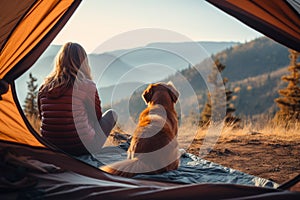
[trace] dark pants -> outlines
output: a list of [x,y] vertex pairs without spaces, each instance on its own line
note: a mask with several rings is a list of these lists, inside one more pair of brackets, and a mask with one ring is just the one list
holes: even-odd
[[117,121],[117,113],[113,110],[109,109],[111,110],[108,110],[103,114],[101,120],[100,118],[99,125],[101,126],[96,126],[96,134],[94,139],[94,143],[90,145],[89,149],[90,153],[98,153],[98,152],[102,147],[106,141],[111,131],[115,125]]
[[109,109],[111,110],[107,110],[102,116],[102,117],[99,122],[101,128],[103,132],[106,136],[107,138],[108,136],[115,125],[117,121],[117,113],[113,110]]

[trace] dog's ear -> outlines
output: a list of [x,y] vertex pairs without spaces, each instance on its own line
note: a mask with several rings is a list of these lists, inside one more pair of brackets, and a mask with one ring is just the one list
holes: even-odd
[[142,95],[142,97],[146,104],[147,104],[151,101],[153,94],[153,84],[150,84],[144,91]]
[[169,95],[170,95],[173,102],[176,103],[178,99],[179,95],[179,93],[172,82],[170,80],[167,84],[167,87],[169,91]]
[[165,83],[163,84],[167,89],[168,87],[168,91],[171,98],[174,103],[176,103],[178,99],[179,95],[179,93],[172,82],[170,80],[166,85]]

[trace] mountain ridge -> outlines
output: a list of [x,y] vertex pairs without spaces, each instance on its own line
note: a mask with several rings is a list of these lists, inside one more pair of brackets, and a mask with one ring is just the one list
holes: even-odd
[[[229,79],[227,87],[235,92],[236,100],[232,102],[236,108],[236,114],[241,116],[252,117],[263,114],[274,114],[277,108],[274,99],[278,97],[278,89],[283,88],[286,84],[282,82],[280,77],[288,72],[286,67],[289,63],[288,54],[288,49],[268,38],[263,37],[225,50],[217,54],[213,55],[213,59],[219,59],[226,67],[222,76]],[[205,60],[196,65],[180,71],[180,75],[170,76],[162,81],[167,81],[171,80],[184,97],[180,104],[182,108],[183,104],[186,111],[181,116],[186,116],[193,112],[193,108],[197,104],[200,112],[206,102],[207,94],[207,88],[203,78],[196,68],[200,69],[207,64],[207,60]],[[130,111],[133,118],[137,117],[139,111],[143,109],[139,105],[144,107],[140,94],[138,92],[130,97]],[[186,94],[186,86],[184,86],[183,76],[192,86],[194,91],[197,96],[196,98]],[[117,108],[127,106],[126,98],[123,103],[122,101],[117,105],[113,105]]]

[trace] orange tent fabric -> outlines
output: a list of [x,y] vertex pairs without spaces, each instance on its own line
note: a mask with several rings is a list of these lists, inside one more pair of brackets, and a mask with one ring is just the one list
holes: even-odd
[[20,114],[19,113],[18,107],[15,102],[12,95],[11,87],[10,87],[7,93],[2,96],[3,99],[0,102],[0,118],[1,130],[0,139],[3,140],[20,143],[29,144],[35,146],[42,146],[42,145],[29,131]]
[[300,51],[300,5],[299,1],[295,0],[241,0],[206,0],[222,10],[235,17],[247,25],[286,46],[297,51]]

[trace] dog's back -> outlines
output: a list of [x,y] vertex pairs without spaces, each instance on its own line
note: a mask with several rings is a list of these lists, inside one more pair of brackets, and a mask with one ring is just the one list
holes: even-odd
[[140,114],[139,123],[132,137],[131,144],[128,150],[129,153],[133,152],[134,153],[147,153],[155,151],[162,148],[168,144],[168,143],[174,139],[176,139],[177,133],[178,122],[177,117],[175,110],[169,111],[164,111],[160,105],[150,105]]

